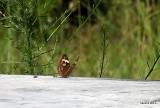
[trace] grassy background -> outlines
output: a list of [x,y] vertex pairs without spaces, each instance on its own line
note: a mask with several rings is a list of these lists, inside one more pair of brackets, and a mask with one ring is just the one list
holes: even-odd
[[[123,78],[144,79],[149,70],[147,64],[148,61],[151,67],[153,63],[154,58],[159,50],[160,30],[160,2],[155,0],[126,0],[107,0],[103,1],[95,0],[91,1],[87,0],[82,1],[74,0],[70,2],[75,4],[73,8],[64,8],[64,0],[27,0],[29,1],[21,0],[0,0],[0,24],[1,22],[0,31],[0,60],[1,64],[0,73],[5,74],[35,74],[52,75],[57,72],[57,67],[59,58],[63,53],[67,53],[72,63],[79,56],[81,56],[74,72],[74,76],[91,77],[98,77],[100,70],[100,63],[99,59],[101,58],[102,54],[100,50],[101,44],[101,29],[103,25],[107,26],[106,32],[108,37],[107,41],[109,44],[106,55],[106,60],[108,60],[103,77],[116,78]],[[160,74],[159,69],[160,63],[158,63],[155,69],[149,77],[149,79],[160,79]],[[81,11],[84,7],[87,10]]]

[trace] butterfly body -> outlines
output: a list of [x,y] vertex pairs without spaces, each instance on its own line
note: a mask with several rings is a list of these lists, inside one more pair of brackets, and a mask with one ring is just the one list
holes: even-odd
[[71,75],[69,74],[71,74],[73,70],[76,65],[77,61],[78,63],[79,56],[76,60],[75,63],[71,65],[69,61],[68,56],[65,54],[63,54],[61,60],[60,58],[60,62],[57,68],[59,75],[63,77],[63,78],[67,78],[67,77]]

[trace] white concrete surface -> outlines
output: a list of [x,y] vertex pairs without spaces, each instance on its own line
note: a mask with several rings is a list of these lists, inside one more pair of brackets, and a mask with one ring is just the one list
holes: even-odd
[[130,80],[110,79],[88,78],[79,78],[75,77],[65,78],[60,78],[49,76],[38,76],[38,78],[33,78],[33,76],[23,75],[0,75],[0,108],[160,108],[160,81],[150,81]]

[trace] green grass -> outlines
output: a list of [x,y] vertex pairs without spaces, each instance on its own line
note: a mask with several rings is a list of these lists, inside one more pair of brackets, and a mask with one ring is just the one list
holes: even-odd
[[[100,29],[103,25],[107,25],[107,31],[109,45],[107,49],[107,58],[108,62],[105,68],[106,70],[102,77],[123,78],[144,79],[149,70],[147,64],[148,61],[151,65],[159,47],[158,43],[160,39],[160,5],[153,0],[144,0],[143,2],[139,0],[133,2],[132,0],[121,0],[109,1],[111,0],[102,1],[94,0],[95,4],[93,4],[89,7],[88,3],[77,1],[76,7],[80,9],[79,5],[81,4],[88,9],[88,14],[85,19],[81,19],[82,13],[77,14],[79,26],[73,26],[69,24],[69,16],[73,13],[72,9],[64,10],[61,9],[62,1],[58,0],[31,0],[27,1],[23,0],[0,0],[0,9],[5,11],[4,15],[0,13],[0,22],[2,26],[0,26],[0,58],[1,64],[0,73],[7,74],[35,74],[52,75],[57,72],[57,66],[59,58],[63,53],[67,53],[72,63],[79,56],[81,56],[74,72],[74,76],[91,77],[99,77],[100,68],[98,59],[101,58],[100,49],[101,37],[101,33]],[[160,75],[159,68],[160,64],[159,61],[154,70],[148,79],[159,79]],[[96,24],[91,24],[93,17],[95,18]],[[35,59],[34,56],[38,56]]]

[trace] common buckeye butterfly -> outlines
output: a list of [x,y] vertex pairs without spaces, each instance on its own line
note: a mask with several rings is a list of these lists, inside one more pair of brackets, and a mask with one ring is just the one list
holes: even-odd
[[69,61],[68,56],[65,54],[63,54],[60,60],[59,64],[57,68],[59,75],[63,77],[64,78],[66,78],[71,75],[72,72],[78,61],[79,57],[76,59],[75,63],[71,65]]

